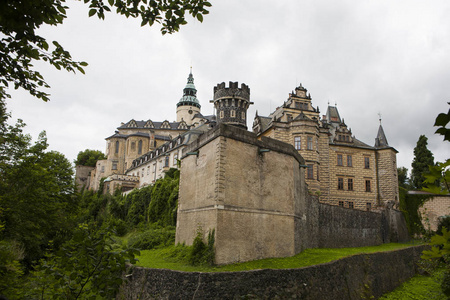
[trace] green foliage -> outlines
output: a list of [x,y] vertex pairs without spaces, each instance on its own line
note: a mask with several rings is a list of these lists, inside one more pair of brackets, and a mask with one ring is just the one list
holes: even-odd
[[431,165],[429,167],[429,172],[423,174],[425,178],[423,190],[435,194],[441,194],[445,195],[449,193],[450,189],[450,159],[443,163],[437,162],[435,166]]
[[157,222],[164,227],[168,225],[172,226],[176,225],[176,217],[179,186],[179,170],[172,169],[171,173],[169,169],[169,171],[164,178],[158,180],[153,187],[151,195],[151,201],[148,207],[148,222],[153,223]]
[[429,149],[428,151],[427,144],[427,138],[425,135],[421,135],[414,150],[414,158],[412,163],[411,182],[412,187],[416,189],[422,189],[425,178],[422,174],[428,172],[429,168],[428,166],[434,166],[434,159],[433,155]]
[[0,241],[0,294],[7,295],[12,295],[17,294],[21,287],[19,281],[19,279],[23,274],[22,266],[20,265],[20,261],[24,256],[24,250],[22,246],[18,243],[14,241],[4,241]]
[[443,270],[438,270],[432,274],[432,276],[417,275],[412,278],[391,292],[386,294],[379,298],[381,300],[407,300],[405,299],[420,300],[425,299],[429,300],[433,299],[438,300],[444,300],[448,298],[442,293],[439,284],[443,275]]
[[443,278],[441,282],[441,287],[444,294],[448,297],[450,297],[450,233],[445,226],[442,230],[442,235],[437,234],[432,237],[429,244],[429,245],[433,247],[429,250],[424,250],[421,258],[435,263],[435,267],[445,267],[445,270]]
[[56,255],[51,255],[47,260],[43,261],[38,269],[34,273],[34,280],[30,279],[29,293],[26,298],[33,298],[37,297],[47,299],[59,299],[63,298],[68,299],[113,299],[122,282],[122,273],[125,271],[126,263],[136,263],[134,256],[140,252],[134,249],[129,249],[118,251],[113,250],[111,246],[111,236],[110,231],[97,231],[90,228],[86,225],[80,225],[78,229],[71,240],[63,245]]
[[450,217],[448,214],[447,216],[439,217],[439,220],[438,225],[436,233],[440,235],[442,235],[442,230],[445,226],[445,228],[450,228]]
[[[22,244],[25,249],[24,260],[29,264],[43,255],[45,248],[51,240],[56,247],[67,239],[73,227],[76,223],[76,217],[78,204],[74,191],[73,172],[71,164],[61,153],[55,151],[45,152],[48,146],[45,132],[41,133],[36,143],[32,145],[30,137],[23,134],[22,129],[24,125],[21,121],[13,126],[6,125],[6,121],[9,116],[5,113],[0,121],[0,164],[0,223],[2,227],[0,239],[14,240]],[[4,103],[0,102],[3,114],[5,112]]]
[[126,219],[127,223],[134,226],[142,222],[145,222],[146,220],[147,209],[152,198],[152,192],[153,186],[148,186],[133,191],[126,197],[127,207],[128,207],[127,212]]
[[188,259],[190,264],[195,266],[198,265],[214,265],[214,257],[215,253],[214,249],[215,235],[215,230],[209,231],[208,234],[207,244],[203,240],[203,233],[201,229],[198,229],[196,237],[194,239],[193,243]]
[[405,189],[409,189],[410,188],[408,174],[408,169],[404,167],[399,167],[401,168],[397,168],[398,180],[399,187],[401,187]]
[[87,149],[78,153],[77,158],[74,162],[75,166],[80,165],[85,166],[96,167],[96,164],[98,160],[102,160],[106,159],[106,156],[102,152],[98,150],[93,150]]
[[[88,63],[74,61],[69,53],[56,40],[50,43],[36,32],[42,25],[51,25],[56,26],[62,24],[67,15],[65,11],[69,8],[64,5],[65,0],[30,0],[26,1],[0,1],[0,30],[1,34],[0,45],[0,100],[11,97],[6,91],[10,84],[16,89],[21,88],[27,91],[34,96],[45,101],[49,101],[49,94],[40,89],[49,87],[43,77],[34,67],[34,61],[44,61],[59,70],[63,69],[72,72],[78,71],[84,74],[84,68]],[[114,9],[117,13],[127,17],[142,18],[141,26],[161,23],[161,34],[177,32],[180,26],[186,24],[185,15],[190,14],[202,23],[203,15],[209,14],[207,8],[212,5],[206,0],[182,0],[164,1],[160,0],[152,1],[139,0],[135,1],[117,0],[100,1],[96,0],[84,0],[89,6],[88,16],[97,15],[100,19],[104,19],[105,13]]]
[[399,209],[403,212],[408,229],[411,236],[424,234],[425,230],[422,224],[422,219],[420,214],[418,210],[432,195],[421,195],[413,194],[415,195],[408,194],[407,190],[401,187],[399,189]]
[[[449,124],[450,120],[450,108],[447,113],[448,114],[443,113],[439,114],[436,119],[435,122],[434,126],[439,127],[436,131],[437,132],[434,133],[439,134],[444,136],[444,141],[450,141],[450,129],[445,127]],[[447,103],[450,105],[450,102]]]
[[137,232],[131,235],[128,240],[128,244],[130,247],[142,250],[150,250],[155,248],[164,247],[175,244],[175,226],[167,226],[165,227],[152,227],[142,232]]

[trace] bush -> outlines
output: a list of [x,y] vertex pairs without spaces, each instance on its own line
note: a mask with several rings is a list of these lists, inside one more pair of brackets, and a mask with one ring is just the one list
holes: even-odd
[[204,265],[202,264],[214,265],[214,258],[215,254],[214,251],[215,233],[214,229],[208,232],[208,237],[207,244],[204,243],[203,238],[203,234],[201,229],[199,229],[195,238],[188,258],[191,265]]
[[450,230],[450,216],[442,216],[444,217],[440,217],[439,220],[437,231],[436,233],[440,235],[442,235],[442,230],[444,227]]
[[142,250],[149,250],[160,247],[168,246],[175,243],[175,227],[171,226],[160,228],[151,228],[143,232],[137,233],[131,236],[128,241],[128,244],[130,247]]

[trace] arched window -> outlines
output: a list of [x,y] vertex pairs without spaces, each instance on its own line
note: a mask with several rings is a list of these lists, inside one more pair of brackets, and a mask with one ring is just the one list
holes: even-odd
[[139,140],[138,145],[138,154],[141,154],[142,152],[142,140]]
[[116,141],[115,144],[115,153],[118,153],[119,151],[119,141]]

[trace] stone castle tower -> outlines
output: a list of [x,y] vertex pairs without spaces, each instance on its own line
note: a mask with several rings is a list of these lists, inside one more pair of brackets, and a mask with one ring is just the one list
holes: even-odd
[[190,126],[193,124],[193,120],[196,114],[200,114],[200,110],[201,106],[196,96],[197,91],[194,84],[194,80],[191,69],[186,86],[183,91],[183,96],[177,104],[177,108],[176,112],[177,118],[177,122],[185,121],[188,126]]
[[250,88],[242,82],[240,89],[238,86],[238,82],[233,82],[229,81],[229,87],[226,87],[225,83],[223,82],[214,87],[214,99],[209,102],[213,103],[216,110],[218,124],[223,123],[242,127],[247,129],[246,123],[247,109],[254,102],[250,102]]

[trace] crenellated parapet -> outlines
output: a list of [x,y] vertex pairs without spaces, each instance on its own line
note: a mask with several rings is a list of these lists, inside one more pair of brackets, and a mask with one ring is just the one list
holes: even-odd
[[214,87],[214,99],[210,102],[214,103],[217,114],[217,122],[240,126],[246,128],[247,128],[246,123],[247,109],[254,102],[250,102],[250,89],[247,85],[243,83],[239,86],[238,82],[231,82],[230,80],[228,88],[224,82],[223,82]]

